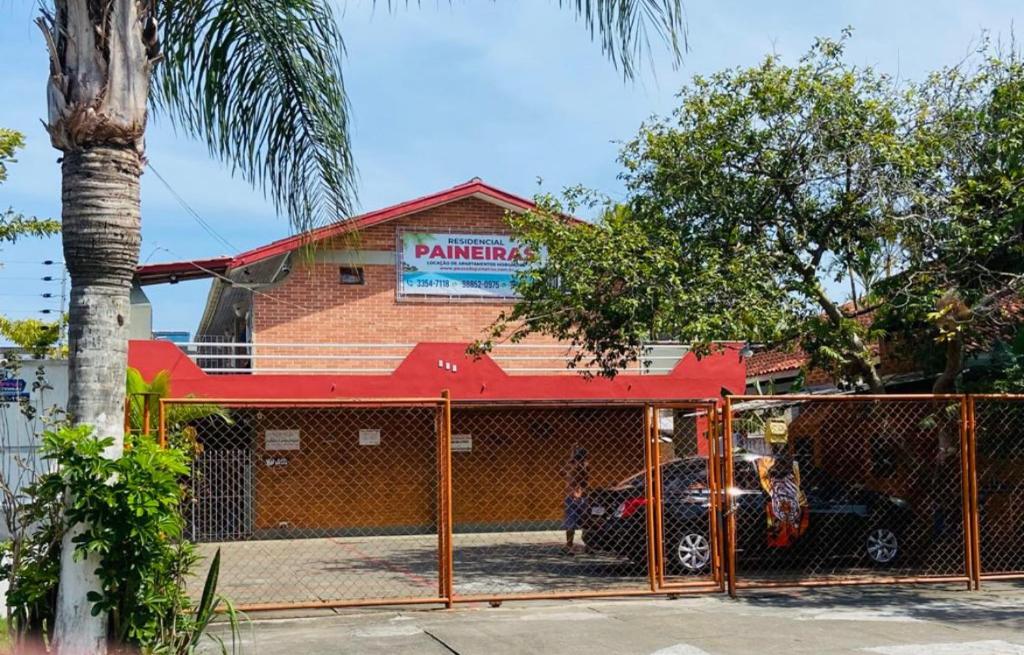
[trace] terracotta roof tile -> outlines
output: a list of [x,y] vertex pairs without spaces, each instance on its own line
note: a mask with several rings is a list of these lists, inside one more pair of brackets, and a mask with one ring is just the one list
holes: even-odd
[[808,363],[810,357],[800,349],[790,351],[772,350],[755,353],[747,360],[747,377],[754,377],[792,370],[795,371],[800,369]]

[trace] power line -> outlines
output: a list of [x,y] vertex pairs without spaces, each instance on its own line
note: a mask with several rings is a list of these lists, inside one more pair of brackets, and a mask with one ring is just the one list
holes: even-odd
[[238,252],[239,249],[224,238],[208,223],[201,217],[199,213],[188,204],[185,200],[153,166],[151,163],[147,162],[147,166],[183,208],[188,212],[204,231],[224,245],[233,252]]
[[6,276],[0,275],[0,281],[5,281],[9,280],[14,281],[31,281],[54,282],[58,282],[58,279],[52,276]]
[[54,314],[58,314],[62,312],[62,310],[58,308],[45,308],[47,309],[31,310],[3,310],[2,314],[9,314],[30,315],[41,314],[45,315]]
[[[250,287],[238,284],[234,280],[229,277],[200,265],[193,260],[188,260],[186,263],[190,264],[197,269],[225,282],[228,286],[242,288],[248,290],[252,294],[263,297],[271,301],[296,308],[306,312],[311,311],[309,308],[299,304],[284,300],[270,294],[262,292]],[[157,247],[180,259],[184,259],[184,257],[168,248],[161,246]]]
[[54,298],[54,294],[49,292],[37,293],[10,293],[0,292],[0,296],[11,297],[40,297],[48,299]]
[[58,260],[18,260],[2,259],[0,262],[0,268],[2,268],[8,264],[13,264],[44,265],[48,266],[53,265],[63,265],[65,262]]

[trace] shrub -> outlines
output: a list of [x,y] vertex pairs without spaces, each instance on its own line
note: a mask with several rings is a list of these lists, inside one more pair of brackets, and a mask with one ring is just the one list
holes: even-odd
[[[113,642],[159,652],[191,652],[221,599],[215,596],[219,554],[214,560],[199,607],[194,612],[184,586],[199,558],[194,546],[182,538],[184,520],[180,509],[186,492],[182,480],[189,476],[189,459],[184,451],[174,448],[161,448],[149,437],[127,436],[123,456],[111,460],[103,455],[114,439],[94,437],[88,425],[50,431],[43,434],[43,456],[58,463],[55,472],[44,475],[29,491],[36,525],[28,541],[7,600],[19,633],[47,631],[52,622],[62,528],[79,531],[73,539],[76,557],[94,556],[102,588],[86,594],[94,613],[109,612],[109,635]],[[63,523],[57,518],[64,507]]]

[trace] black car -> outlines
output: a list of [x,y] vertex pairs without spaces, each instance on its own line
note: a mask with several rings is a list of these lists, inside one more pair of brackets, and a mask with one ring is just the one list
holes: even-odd
[[[777,460],[763,455],[737,454],[734,458],[734,496],[737,527],[737,549],[744,558],[779,558],[800,556],[858,558],[877,566],[893,565],[901,556],[901,529],[911,523],[907,501],[874,491],[839,483],[820,471],[801,469],[801,488],[807,498],[807,529],[784,548],[768,541],[767,506],[771,498],[761,487],[756,461],[768,457],[768,466]],[[662,512],[666,567],[673,573],[696,574],[707,570],[711,561],[709,502],[706,457],[689,457],[663,463],[661,470],[663,507]],[[611,488],[594,490],[589,496],[589,513],[584,526],[583,540],[589,550],[610,553],[638,562],[646,559],[646,501],[644,489],[644,474],[640,473]]]

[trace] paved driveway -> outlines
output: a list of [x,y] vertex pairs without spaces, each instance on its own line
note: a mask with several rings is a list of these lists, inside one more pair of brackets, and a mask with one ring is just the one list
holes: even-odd
[[[438,552],[436,535],[354,537],[234,542],[200,545],[201,552],[209,558],[218,547],[222,552],[220,591],[237,604],[311,602],[337,600],[437,597],[438,593]],[[608,556],[580,552],[571,558],[561,553],[565,533],[555,531],[454,534],[453,543],[455,593],[465,596],[495,594],[634,589],[643,589],[647,583],[645,570]],[[201,588],[202,579],[195,580],[196,589]]]

